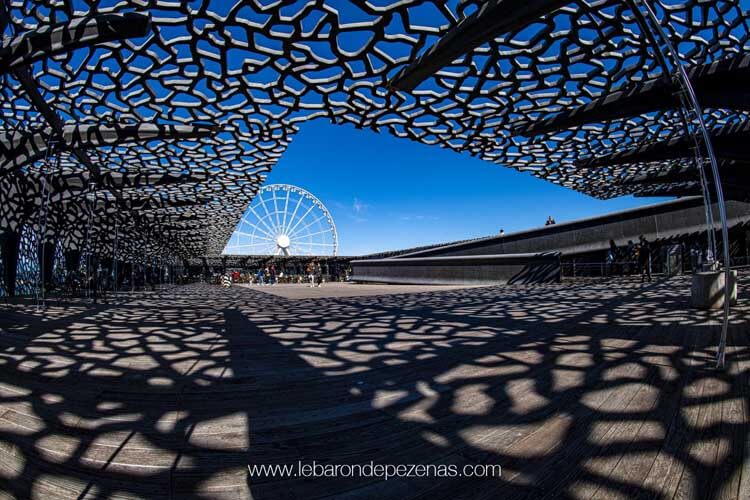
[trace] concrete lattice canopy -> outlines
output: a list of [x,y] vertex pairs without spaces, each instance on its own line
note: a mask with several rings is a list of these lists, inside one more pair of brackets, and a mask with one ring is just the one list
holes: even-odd
[[[187,255],[219,253],[266,174],[280,158],[294,133],[308,120],[319,119],[371,129],[473,155],[601,198],[663,191],[666,185],[631,181],[683,172],[690,158],[581,166],[597,157],[607,158],[655,143],[673,141],[684,133],[677,109],[662,104],[628,113],[598,114],[571,122],[557,118],[569,128],[533,127],[612,95],[637,94],[645,86],[669,89],[670,83],[637,23],[629,3],[618,0],[491,2],[469,1],[406,0],[298,1],[209,0],[180,2],[169,0],[11,0],[5,21],[0,108],[4,138],[44,135],[51,122],[28,95],[29,80],[37,85],[42,98],[63,127],[124,128],[132,131],[117,140],[58,145],[65,180],[54,185],[64,187],[77,174],[83,187],[97,168],[97,189],[79,189],[78,203],[97,203],[98,226],[107,235],[114,220],[133,237],[142,235]],[[697,75],[713,62],[740,58],[748,44],[748,1],[672,0],[653,4],[684,61]],[[2,213],[3,227],[13,227],[13,217],[28,216],[41,190],[23,185],[38,185],[40,158],[0,174],[4,196],[14,202]],[[402,70],[434,46],[448,32],[454,37],[440,43],[474,49],[452,51],[447,65],[437,65],[410,91],[401,91],[390,85]],[[732,99],[709,99],[705,117],[710,128],[718,131],[747,124],[747,86],[732,87]],[[133,136],[132,129],[146,123],[167,126],[211,124],[211,134]],[[79,223],[85,212],[67,197],[59,232]],[[481,23],[483,38],[465,41],[456,27],[467,17]],[[695,176],[667,176],[671,193],[697,189]],[[118,35],[111,28],[125,15],[138,20],[132,33]],[[39,47],[50,44],[49,57],[40,57]],[[117,182],[100,181],[114,172],[120,176]],[[1,163],[13,162],[6,146]],[[57,43],[43,33],[58,32]],[[744,74],[740,62],[729,69]]]

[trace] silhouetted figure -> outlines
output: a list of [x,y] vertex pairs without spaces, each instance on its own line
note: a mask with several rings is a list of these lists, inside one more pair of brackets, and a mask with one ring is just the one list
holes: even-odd
[[694,242],[690,250],[691,268],[693,273],[701,271],[703,253],[700,245],[696,242]]
[[88,286],[93,300],[93,304],[98,304],[98,285],[95,271],[89,275],[88,281]]
[[607,252],[606,257],[607,275],[610,276],[614,274],[614,270],[615,264],[617,257],[617,247],[614,240],[609,240],[609,248]]
[[632,240],[628,240],[627,246],[625,250],[625,255],[624,259],[627,263],[627,274],[629,275],[633,273],[632,267],[634,262],[636,261],[637,255],[637,251],[634,243]]
[[108,304],[108,297],[107,292],[110,285],[110,278],[108,273],[104,271],[101,271],[100,283],[102,299],[104,304]]
[[316,262],[314,266],[314,271],[315,277],[316,287],[320,287],[322,284],[322,267],[320,263]]
[[644,283],[644,275],[647,277],[649,282],[652,282],[650,260],[651,252],[650,245],[643,235],[639,236],[638,259],[638,266],[641,277],[641,282]]
[[501,237],[505,235],[505,233],[504,229],[501,229],[499,233],[499,234]]
[[545,224],[545,226],[555,225],[556,223],[556,222],[552,216],[548,216],[548,218]]

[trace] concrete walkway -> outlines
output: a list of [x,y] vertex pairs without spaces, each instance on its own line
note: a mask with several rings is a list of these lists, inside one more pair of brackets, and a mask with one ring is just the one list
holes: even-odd
[[466,289],[477,287],[457,286],[398,285],[378,284],[360,284],[336,282],[334,283],[324,283],[319,287],[313,287],[303,284],[253,285],[234,285],[293,300],[316,298],[328,298],[359,297],[413,293],[431,292]]

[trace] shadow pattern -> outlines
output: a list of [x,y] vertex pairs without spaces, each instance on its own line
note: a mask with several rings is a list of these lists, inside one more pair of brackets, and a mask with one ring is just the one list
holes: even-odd
[[[741,294],[732,322],[728,371],[712,370],[718,330],[715,313],[689,310],[687,280],[675,278],[646,285],[629,280],[600,283],[493,287],[426,293],[290,301],[249,289],[192,285],[134,296],[119,296],[111,305],[52,307],[43,315],[23,301],[4,307],[0,322],[0,496],[15,498],[586,498],[747,498],[750,478],[748,463],[748,295]],[[248,478],[246,465],[312,463],[328,464],[500,464],[502,477],[403,478],[386,481],[363,477],[318,478],[280,477]],[[740,290],[747,289],[748,275],[740,275]]]

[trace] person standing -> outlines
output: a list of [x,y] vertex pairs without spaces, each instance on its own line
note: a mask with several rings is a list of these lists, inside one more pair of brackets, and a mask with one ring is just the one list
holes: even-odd
[[313,265],[312,263],[308,263],[306,267],[306,274],[308,279],[310,283],[309,287],[313,287],[314,285],[314,270]]
[[274,263],[272,263],[269,270],[269,282],[272,286],[276,284],[276,279],[277,275],[276,271],[276,267]]
[[627,274],[632,276],[633,272],[633,265],[637,257],[637,250],[633,241],[628,239],[627,247],[625,251],[625,257],[627,265]]
[[649,282],[652,282],[651,271],[651,253],[650,244],[643,235],[639,236],[638,259],[638,265],[642,284],[644,281],[644,275],[647,276]]
[[692,246],[690,251],[691,265],[692,272],[695,273],[701,270],[702,264],[702,259],[703,253],[701,248],[698,242],[694,242]]
[[98,283],[96,273],[95,271],[91,272],[88,278],[88,285],[91,295],[93,299],[93,304],[98,304]]
[[[611,277],[611,275],[615,274],[615,267],[617,263],[619,254],[619,250],[614,240],[610,238],[609,244],[609,248],[606,259],[608,268],[608,273]],[[620,276],[622,276],[622,266],[620,266]]]
[[319,261],[316,261],[314,266],[314,270],[316,287],[321,287],[322,283],[322,269],[321,265]]
[[258,285],[263,285],[264,283],[264,273],[262,268],[259,268],[257,274],[257,279]]

